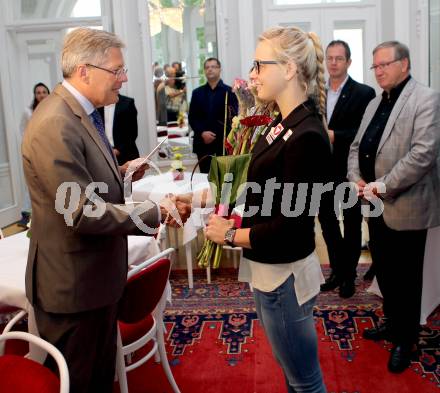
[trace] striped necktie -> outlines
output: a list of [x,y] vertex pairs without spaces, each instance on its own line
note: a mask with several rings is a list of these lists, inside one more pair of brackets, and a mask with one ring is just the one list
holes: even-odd
[[95,109],[91,114],[92,119],[100,137],[109,151],[111,156],[113,156],[113,151],[111,146],[106,135],[104,126],[102,118],[99,112]]

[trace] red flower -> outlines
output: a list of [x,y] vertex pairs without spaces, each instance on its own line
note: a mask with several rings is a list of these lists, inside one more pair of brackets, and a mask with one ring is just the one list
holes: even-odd
[[240,120],[240,124],[241,124],[247,127],[253,127],[266,125],[270,124],[273,120],[269,116],[263,115],[252,115],[254,116],[249,116],[245,118]]
[[230,143],[228,139],[226,139],[225,142],[225,149],[228,155],[231,155],[233,152],[234,148],[231,143]]

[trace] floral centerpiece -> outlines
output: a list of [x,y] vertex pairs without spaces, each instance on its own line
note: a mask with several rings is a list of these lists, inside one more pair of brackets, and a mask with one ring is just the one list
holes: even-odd
[[177,120],[178,127],[183,128],[185,124],[185,113],[183,111],[179,111],[178,115]]
[[183,166],[183,162],[182,160],[183,156],[180,152],[179,154],[180,147],[173,147],[172,150],[174,154],[172,159],[170,172],[171,171],[173,176],[173,180],[176,181],[183,180],[184,178],[184,173],[185,167]]

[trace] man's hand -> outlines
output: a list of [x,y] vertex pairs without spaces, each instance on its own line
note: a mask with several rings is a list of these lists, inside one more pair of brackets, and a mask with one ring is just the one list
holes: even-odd
[[328,130],[328,134],[331,144],[333,144],[335,139],[335,134],[333,130]]
[[366,184],[363,190],[363,196],[366,200],[370,201],[375,198],[382,198],[380,190],[384,191],[384,186],[382,183],[376,182],[372,182],[367,184]]
[[225,243],[224,239],[225,237],[226,231],[234,226],[235,222],[233,219],[228,220],[215,214],[212,214],[209,219],[207,226],[205,230],[205,234],[206,238],[212,241],[217,244],[224,245]]
[[[173,227],[179,227],[187,221],[191,214],[191,205],[187,200],[183,200],[178,196],[168,195],[159,203],[160,207],[162,219],[161,221],[166,224]],[[181,223],[176,220],[176,216],[180,218]]]
[[201,136],[205,144],[211,144],[216,138],[216,134],[211,131],[206,131],[202,132]]
[[120,156],[120,151],[118,149],[114,148],[113,149],[113,153],[114,153],[116,157]]
[[[144,176],[145,172],[149,167],[148,163],[143,163],[145,164],[140,165],[133,174],[132,176],[132,180],[133,182],[139,180]],[[124,179],[126,174],[126,173],[130,165],[134,160],[130,161],[128,161],[121,166],[119,166],[119,169],[121,174]]]

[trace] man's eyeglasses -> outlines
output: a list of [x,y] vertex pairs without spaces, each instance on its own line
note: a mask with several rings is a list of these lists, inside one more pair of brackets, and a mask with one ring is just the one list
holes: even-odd
[[338,63],[340,63],[346,61],[346,58],[341,56],[332,57],[330,56],[328,57],[326,57],[326,61],[330,63],[332,63],[334,61]]
[[383,71],[384,69],[388,68],[389,65],[398,61],[403,60],[401,59],[397,59],[390,61],[375,65],[374,63],[370,68],[370,70],[376,71],[379,70]]
[[86,66],[89,66],[95,68],[111,73],[119,80],[123,78],[128,72],[128,70],[126,67],[120,68],[116,70],[112,70],[98,66],[91,64],[86,64]]
[[283,63],[282,61],[270,60],[254,60],[253,63],[253,65],[250,71],[251,72],[255,70],[258,75],[260,72],[260,68],[262,64],[279,64]]

